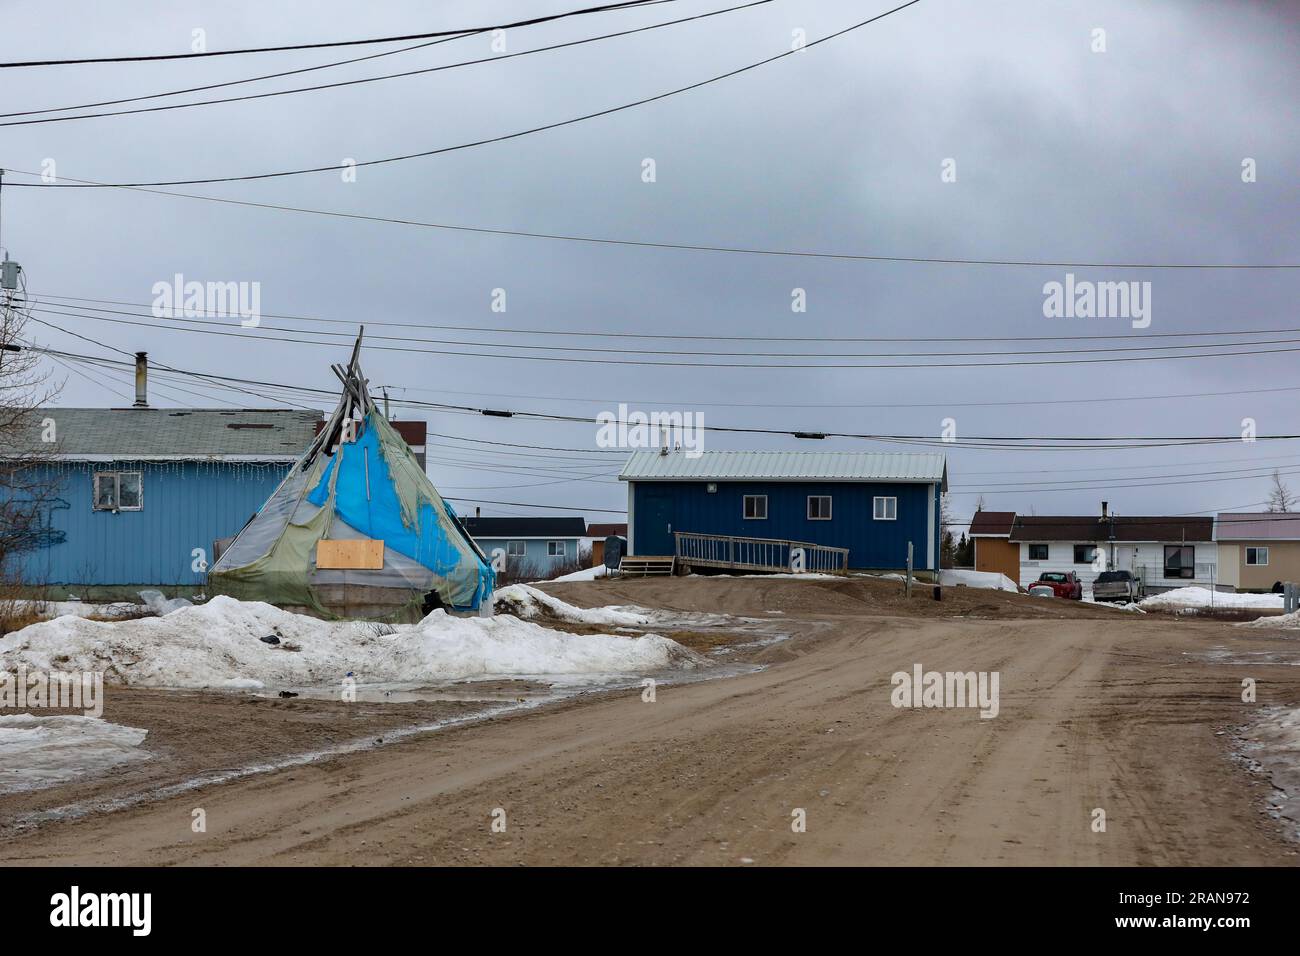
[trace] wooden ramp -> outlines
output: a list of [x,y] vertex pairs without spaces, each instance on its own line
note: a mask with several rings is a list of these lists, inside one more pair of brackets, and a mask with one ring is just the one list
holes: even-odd
[[619,569],[620,574],[632,576],[661,575],[673,575],[675,567],[675,556],[629,556],[625,555],[621,559]]
[[682,573],[688,573],[695,567],[723,569],[732,571],[829,573],[846,574],[849,549],[781,539],[768,539],[683,532],[674,532],[677,564]]

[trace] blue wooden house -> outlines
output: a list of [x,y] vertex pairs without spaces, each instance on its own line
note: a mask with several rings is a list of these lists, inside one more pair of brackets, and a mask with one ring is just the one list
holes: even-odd
[[499,569],[509,571],[513,576],[544,578],[578,561],[580,544],[586,535],[586,523],[584,517],[482,517],[462,518],[462,524],[478,546]]
[[40,496],[42,530],[35,547],[14,556],[15,567],[7,569],[26,587],[43,589],[53,597],[73,594],[86,599],[136,599],[140,587],[160,587],[169,595],[201,589],[217,542],[234,536],[269,498],[296,459],[310,443],[322,417],[321,411],[153,408],[148,406],[110,409],[52,407],[35,412],[46,440],[38,452],[41,460],[30,469],[48,491]]
[[[705,452],[693,457],[679,450],[634,452],[619,476],[628,483],[628,551],[633,556],[666,556],[679,554],[680,538],[685,535],[761,539],[847,549],[847,569],[900,569],[906,566],[909,542],[913,550],[913,568],[938,571],[940,550],[941,498],[947,487],[946,458],[941,453],[801,452]],[[784,563],[788,550],[768,549]],[[761,555],[763,546],[752,545],[749,554]]]

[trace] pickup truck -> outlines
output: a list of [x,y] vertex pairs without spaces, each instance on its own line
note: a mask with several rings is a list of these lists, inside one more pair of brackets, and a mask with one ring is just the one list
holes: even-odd
[[1108,570],[1100,573],[1093,583],[1092,590],[1093,600],[1101,602],[1115,602],[1130,603],[1142,600],[1145,596],[1145,588],[1142,579],[1125,570]]
[[1034,587],[1045,587],[1051,589],[1055,597],[1076,600],[1082,600],[1082,583],[1075,572],[1043,572],[1037,581],[1030,585],[1028,590],[1032,593]]

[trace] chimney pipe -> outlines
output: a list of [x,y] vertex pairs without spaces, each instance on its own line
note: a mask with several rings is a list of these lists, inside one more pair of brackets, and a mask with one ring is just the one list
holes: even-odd
[[475,516],[477,520],[481,515],[481,507],[476,506],[475,511]]
[[147,352],[139,351],[134,354],[136,358],[135,375],[135,383],[136,395],[133,408],[148,408],[147,393]]
[[1108,513],[1108,502],[1103,500],[1101,503],[1101,516],[1103,519],[1107,517]]

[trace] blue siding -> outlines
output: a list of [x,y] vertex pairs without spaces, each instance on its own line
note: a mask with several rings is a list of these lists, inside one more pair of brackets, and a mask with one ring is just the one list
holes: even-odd
[[[121,462],[51,466],[48,471],[60,487],[49,513],[50,534],[44,547],[19,557],[23,584],[91,586],[135,585],[190,586],[204,584],[205,575],[192,570],[193,549],[202,548],[210,565],[214,540],[235,535],[268,499],[291,466],[237,463],[195,462],[158,464]],[[143,510],[113,513],[91,509],[95,471],[142,471]]]
[[[675,552],[671,531],[795,540],[850,549],[849,567],[859,569],[905,568],[908,541],[914,544],[914,567],[927,569],[927,543],[932,540],[935,565],[939,554],[939,491],[934,485],[909,483],[815,482],[716,482],[717,492],[709,494],[706,482],[633,482],[632,546],[637,555],[667,555]],[[807,519],[807,499],[811,494],[832,496],[832,518],[828,521]],[[743,498],[747,495],[767,495],[768,519],[747,521],[743,516]],[[873,497],[897,497],[897,520],[887,521],[873,519]]]
[[[525,539],[526,553],[523,557],[515,556],[507,556],[507,569],[525,573],[545,574],[558,565],[563,565],[576,561],[578,557],[579,538],[557,538],[542,540]],[[493,555],[493,551],[498,548],[507,553],[507,541],[522,539],[475,538],[474,540],[491,562]],[[548,555],[548,540],[564,541],[566,554],[562,557]]]

